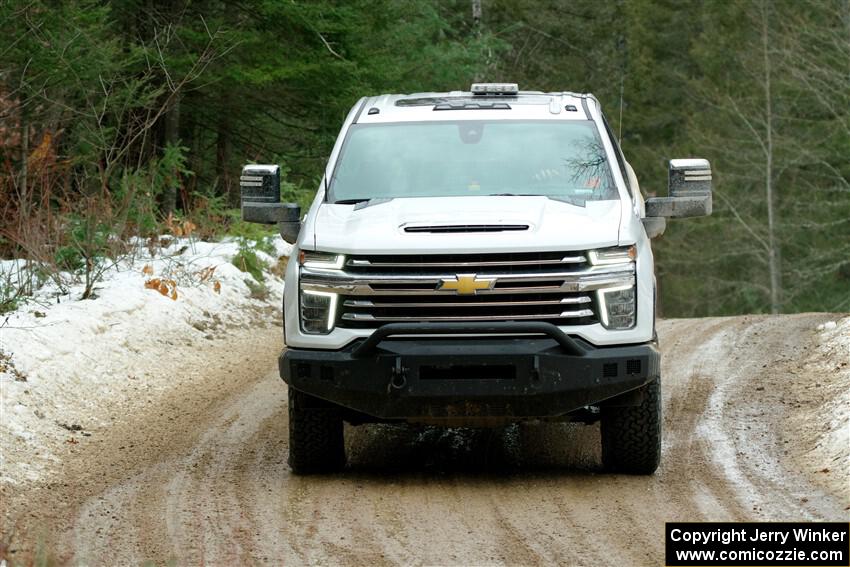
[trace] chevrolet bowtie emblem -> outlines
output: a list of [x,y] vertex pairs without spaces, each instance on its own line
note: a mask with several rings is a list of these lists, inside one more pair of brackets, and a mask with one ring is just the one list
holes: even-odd
[[478,279],[476,274],[458,274],[455,279],[442,279],[437,289],[441,291],[454,291],[459,295],[474,295],[479,291],[492,289],[496,281],[495,279]]

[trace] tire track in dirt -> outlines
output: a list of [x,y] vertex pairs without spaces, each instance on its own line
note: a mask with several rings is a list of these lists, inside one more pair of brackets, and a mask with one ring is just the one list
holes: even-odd
[[715,376],[724,373],[721,369],[728,354],[724,339],[734,321],[727,319],[695,320],[688,325],[683,325],[678,321],[662,322],[660,331],[662,336],[675,337],[672,346],[662,341],[663,355],[662,375],[665,391],[665,408],[664,469],[678,470],[682,474],[670,480],[676,490],[663,490],[661,497],[678,496],[681,508],[687,510],[698,509],[702,519],[724,520],[733,521],[746,512],[734,499],[722,494],[717,494],[715,488],[720,487],[728,493],[723,474],[706,462],[705,456],[714,454],[715,449],[699,432],[705,421],[711,396],[715,386]]
[[[285,387],[275,373],[273,347],[266,348],[265,372],[240,376],[196,408],[184,388],[171,403],[185,409],[185,418],[167,421],[155,415],[137,417],[149,427],[171,427],[158,443],[121,461],[126,473],[90,482],[91,490],[61,516],[59,542],[92,564],[138,563],[143,561],[220,564],[519,564],[661,564],[665,520],[719,520],[848,519],[847,502],[812,483],[791,457],[808,450],[779,435],[790,406],[779,401],[793,395],[790,381],[811,379],[798,371],[801,358],[814,338],[814,328],[829,315],[779,316],[664,321],[660,323],[665,436],[661,469],[652,478],[602,474],[599,468],[598,427],[555,424],[527,424],[490,432],[373,426],[347,428],[350,469],[336,476],[294,477],[285,465],[287,428]],[[76,467],[76,474],[93,475],[109,467],[110,452],[102,450],[88,472]],[[128,439],[137,428],[130,425],[124,432]]]

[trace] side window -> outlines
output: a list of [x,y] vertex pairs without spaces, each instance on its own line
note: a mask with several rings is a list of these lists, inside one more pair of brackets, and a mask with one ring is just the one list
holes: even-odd
[[616,137],[614,136],[606,117],[603,114],[602,116],[606,131],[613,146],[618,164],[620,170],[630,196],[634,198],[633,190],[631,186],[625,162],[625,160]]

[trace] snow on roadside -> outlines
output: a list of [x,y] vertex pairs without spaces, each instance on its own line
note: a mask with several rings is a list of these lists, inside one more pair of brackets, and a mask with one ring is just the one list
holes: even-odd
[[824,429],[817,444],[812,451],[818,453],[823,457],[822,462],[831,463],[843,479],[846,496],[850,497],[850,316],[838,321],[831,321],[818,326],[820,340],[814,362],[817,369],[822,372],[829,391],[823,409]]
[[[216,340],[228,328],[270,323],[279,311],[284,281],[270,270],[281,257],[287,256],[292,248],[276,236],[274,243],[277,258],[257,250],[257,256],[268,266],[262,287],[230,262],[240,247],[234,239],[213,243],[171,238],[168,246],[155,251],[148,250],[140,240],[134,259],[123,261],[109,270],[96,288],[96,299],[80,300],[82,285],[71,286],[66,295],[60,295],[52,284],[45,285],[33,298],[15,311],[0,316],[0,485],[16,486],[41,479],[52,466],[59,463],[59,449],[74,436],[91,435],[87,430],[105,425],[101,418],[103,405],[120,401],[130,405],[141,403],[148,394],[166,389],[175,378],[165,373],[150,373],[150,361],[174,355],[181,348],[190,348],[199,341]],[[19,265],[13,260],[0,263],[0,277],[7,275]],[[154,279],[162,281],[167,295],[144,285]]]

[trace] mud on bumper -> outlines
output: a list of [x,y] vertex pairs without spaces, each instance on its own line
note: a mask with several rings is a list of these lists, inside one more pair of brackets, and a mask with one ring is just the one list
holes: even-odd
[[[457,336],[458,329],[445,325],[416,326],[388,325],[370,338],[338,351],[287,349],[279,357],[281,377],[293,388],[378,419],[480,417],[551,417],[563,415],[583,407],[608,402],[630,404],[627,394],[659,376],[660,354],[653,343],[598,348],[580,339],[568,337],[553,325],[539,323],[532,325],[495,325],[464,327],[463,334],[491,332],[512,334],[508,336]],[[432,333],[456,335],[449,339],[434,337]],[[427,338],[404,335],[430,333]]]

